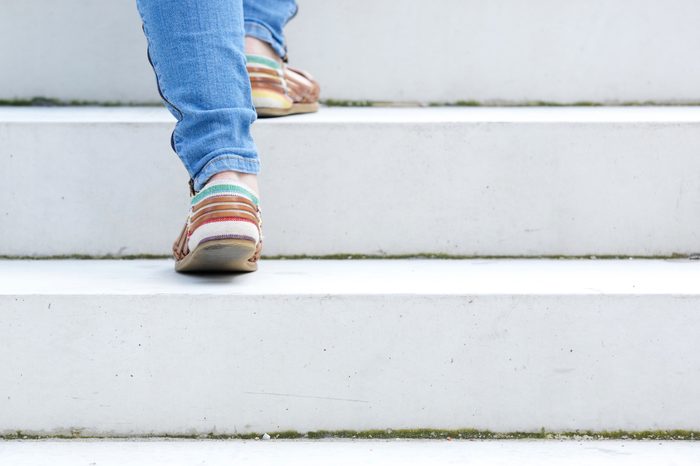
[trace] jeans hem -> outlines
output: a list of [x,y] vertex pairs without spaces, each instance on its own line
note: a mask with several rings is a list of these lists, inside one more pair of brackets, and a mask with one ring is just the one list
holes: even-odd
[[253,37],[269,44],[281,59],[287,55],[287,49],[286,44],[275,39],[271,31],[266,27],[258,23],[250,21],[245,21],[244,26],[246,36]]
[[208,161],[200,171],[193,177],[194,183],[194,189],[196,193],[202,188],[211,177],[218,173],[225,171],[234,171],[246,173],[257,174],[260,172],[260,164],[259,159],[255,158],[245,157],[234,154],[227,153],[218,155]]

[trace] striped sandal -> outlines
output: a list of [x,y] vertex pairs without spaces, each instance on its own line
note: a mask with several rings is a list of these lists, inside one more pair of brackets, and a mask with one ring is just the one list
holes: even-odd
[[197,195],[192,192],[191,207],[187,222],[173,245],[173,254],[176,261],[174,269],[178,272],[251,272],[256,271],[262,248],[262,224],[258,198],[250,188],[242,183],[223,180],[219,180],[208,183]]
[[247,63],[246,67],[250,77],[253,102],[259,117],[273,117],[316,112],[319,107],[318,103],[320,92],[320,87],[318,83],[309,73],[277,62],[264,56],[254,55],[246,55]]

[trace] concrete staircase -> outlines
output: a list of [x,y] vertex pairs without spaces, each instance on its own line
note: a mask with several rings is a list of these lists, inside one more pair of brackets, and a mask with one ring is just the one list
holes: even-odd
[[[0,381],[0,465],[91,464],[280,464],[638,464],[698,464],[700,445],[693,442],[700,428],[698,329],[700,325],[700,204],[700,106],[529,106],[532,102],[691,103],[700,101],[700,68],[695,57],[700,6],[689,0],[651,1],[408,1],[390,36],[383,18],[396,11],[396,1],[329,2],[306,0],[289,33],[295,60],[321,78],[327,100],[403,102],[400,107],[323,108],[318,114],[256,122],[255,134],[262,156],[261,192],[266,243],[259,272],[238,276],[182,276],[173,272],[168,250],[187,214],[187,175],[168,145],[173,120],[164,109],[150,106],[0,107]],[[8,0],[0,6],[0,100],[10,103],[41,97],[62,101],[152,103],[157,96],[132,1]],[[521,107],[451,106],[405,106],[407,102],[515,103]],[[394,435],[424,440],[385,442]],[[658,442],[634,442],[630,438],[655,438]],[[309,440],[329,436],[346,440]]]
[[[700,107],[636,107],[632,108],[326,108],[317,114],[286,119],[262,120],[255,124],[256,139],[262,155],[261,184],[267,255],[408,255],[427,254],[461,256],[686,256],[700,251],[700,156]],[[0,176],[7,202],[0,203],[0,221],[8,221],[0,254],[15,256],[116,256],[167,255],[185,219],[188,205],[187,175],[168,145],[173,120],[165,110],[154,108],[0,108],[0,134],[3,139]]]

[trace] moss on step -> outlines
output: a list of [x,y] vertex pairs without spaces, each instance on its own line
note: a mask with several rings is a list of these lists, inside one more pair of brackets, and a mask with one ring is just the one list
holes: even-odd
[[[636,260],[700,260],[700,253],[685,254],[675,253],[668,255],[633,256],[621,255],[571,255],[567,256],[557,255],[524,256],[512,255],[454,255],[438,253],[392,254],[371,254],[340,253],[325,255],[263,255],[261,259],[268,260],[353,260],[376,259],[396,260],[403,259],[430,259],[453,260],[477,260],[498,259],[521,260],[537,259],[556,260]],[[112,254],[98,255],[70,254],[68,255],[41,255],[37,256],[23,255],[0,255],[0,260],[126,260],[157,259],[170,259],[171,255],[154,255],[150,254],[118,255]]]
[[[396,439],[471,440],[510,440],[533,439],[572,440],[680,440],[693,441],[700,440],[700,431],[682,430],[608,431],[568,431],[564,432],[546,431],[544,428],[534,432],[495,432],[487,430],[469,429],[446,430],[442,429],[399,429],[367,430],[363,431],[347,430],[330,431],[324,430],[303,433],[294,431],[267,432],[271,439]],[[259,440],[264,433],[246,433],[170,434],[152,434],[132,436],[84,434],[81,429],[71,429],[64,433],[47,434],[27,432],[19,430],[0,435],[0,439],[5,440],[73,439],[152,438],[175,439],[253,440]]]
[[389,429],[385,430],[353,431],[324,431],[308,432],[304,437],[311,439],[342,438],[371,439],[445,439],[492,440],[543,439],[608,439],[653,440],[700,440],[700,432],[680,430],[660,431],[598,431],[549,432],[544,429],[534,432],[495,432],[486,430],[470,429],[443,430],[429,429],[400,429],[396,430]]
[[155,259],[164,259],[172,257],[168,255],[134,254],[136,255],[112,255],[114,254],[99,255],[69,254],[67,255],[51,255],[41,256],[19,255],[0,255],[0,260],[124,260]]
[[604,104],[595,102],[584,101],[569,103],[565,103],[542,101],[527,102],[524,106],[533,107],[599,107]]
[[453,102],[429,102],[428,105],[430,107],[475,107],[484,106],[484,103],[474,100],[460,100]]
[[352,100],[326,99],[319,102],[327,107],[370,107],[393,108],[409,108],[422,107],[426,106],[424,103],[416,101],[398,101],[394,102],[390,101]]
[[65,100],[43,97],[36,97],[29,99],[0,99],[0,106],[27,107],[56,107],[79,106],[119,107],[146,106],[161,106],[161,104],[156,102],[130,102],[108,101],[74,100]]
[[474,260],[497,259],[521,259],[578,260],[584,259],[595,260],[617,260],[624,259],[628,260],[641,259],[654,259],[658,260],[681,259],[700,259],[700,254],[686,254],[674,253],[670,255],[648,256],[604,255],[547,255],[531,256],[509,255],[456,255],[437,253],[395,254],[357,254],[351,253],[347,254],[339,253],[340,254],[320,255],[287,255],[267,256],[263,255],[261,259],[276,260],[302,260],[306,259],[323,260],[351,260],[374,259],[428,259],[461,260],[469,259]]
[[436,107],[625,107],[648,106],[700,106],[700,101],[685,101],[681,102],[675,101],[606,101],[600,102],[586,101],[564,102],[545,101],[541,100],[533,101],[513,101],[491,100],[486,101],[464,100],[460,100],[455,102],[429,102],[427,106]]
[[[437,101],[431,102],[409,101],[385,101],[330,99],[324,99],[320,102],[327,107],[465,107],[598,107],[602,106],[615,107],[644,106],[700,106],[700,101],[613,101],[595,102],[591,101],[557,102],[540,100],[528,101],[488,100],[481,101],[470,99],[464,99],[453,101]],[[65,100],[40,96],[30,98],[0,99],[0,106],[33,107],[53,107],[76,106],[125,107],[140,106],[161,106],[161,102],[133,102],[82,100]]]
[[394,102],[383,101],[326,99],[320,102],[329,107],[624,107],[647,106],[700,106],[700,101],[604,101],[600,102],[588,101],[558,102],[541,100],[529,101],[488,100],[482,101],[470,99],[451,101],[443,101],[421,102],[414,101]]
[[372,101],[363,100],[359,101],[348,100],[330,99],[321,100],[321,104],[331,107],[372,107],[377,105],[377,103]]

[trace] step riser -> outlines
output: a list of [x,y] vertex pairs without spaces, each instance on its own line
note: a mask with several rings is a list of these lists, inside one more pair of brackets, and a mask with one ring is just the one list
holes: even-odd
[[21,431],[67,434],[72,430],[88,435],[198,434],[292,430],[399,428],[476,428],[507,432],[520,431],[591,429],[595,430],[700,429],[700,408],[696,402],[700,370],[696,329],[700,327],[699,296],[447,296],[373,295],[319,297],[305,296],[157,296],[145,294],[128,296],[7,295],[0,297],[1,366],[0,433]]
[[[590,1],[514,0],[484,1],[444,0],[437,2],[383,0],[359,0],[352,2],[330,2],[323,0],[304,0],[298,16],[287,29],[292,62],[309,69],[322,82],[324,98],[360,100],[412,100],[429,101],[484,100],[577,102],[582,101],[659,101],[700,99],[700,64],[696,59],[700,30],[696,27],[700,6],[695,0],[646,0]],[[152,72],[145,57],[145,43],[134,1],[34,0],[4,0],[0,17],[0,54],[3,58],[3,71],[0,75],[0,98],[27,98],[43,96],[65,99],[144,102],[158,100]],[[391,23],[389,32],[385,18],[401,18]]]
[[[262,158],[261,183],[266,255],[393,254],[426,253],[475,256],[602,255],[664,256],[695,253],[700,247],[700,156],[700,121],[606,121],[568,116],[554,121],[498,121],[494,119],[452,119],[435,110],[415,110],[415,122],[391,117],[362,120],[367,113],[325,109],[318,117],[258,122],[254,130]],[[42,123],[0,121],[1,224],[3,233],[0,254],[15,256],[167,254],[185,219],[188,199],[186,173],[168,146],[172,123],[163,110],[151,109],[151,121],[134,122],[128,110],[105,111],[114,121]]]

